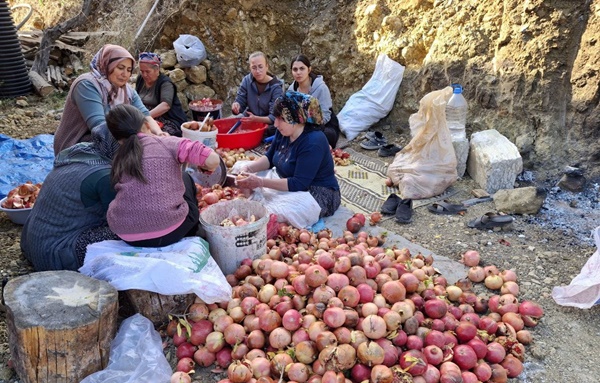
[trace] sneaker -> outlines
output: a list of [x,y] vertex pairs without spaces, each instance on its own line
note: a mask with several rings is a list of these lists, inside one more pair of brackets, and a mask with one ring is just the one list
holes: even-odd
[[387,144],[387,140],[383,135],[381,132],[374,132],[374,136],[373,136],[369,138],[367,137],[364,141],[360,143],[361,148],[368,150],[376,150],[382,147]]
[[386,157],[393,156],[397,153],[402,150],[402,147],[400,147],[394,144],[389,144],[383,146],[379,148],[377,154],[381,157]]

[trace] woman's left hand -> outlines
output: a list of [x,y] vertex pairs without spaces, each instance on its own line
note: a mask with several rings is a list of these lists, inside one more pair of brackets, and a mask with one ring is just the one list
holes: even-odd
[[242,173],[240,178],[236,178],[236,186],[242,189],[255,189],[259,187],[263,187],[263,178],[251,173]]

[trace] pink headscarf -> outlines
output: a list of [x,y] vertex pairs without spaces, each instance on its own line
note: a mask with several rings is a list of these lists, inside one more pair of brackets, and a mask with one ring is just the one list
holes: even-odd
[[128,103],[132,95],[131,89],[126,85],[122,87],[116,87],[108,80],[108,76],[123,59],[131,59],[133,65],[135,65],[135,60],[131,54],[124,48],[118,45],[106,44],[95,55],[90,63],[91,71],[94,76],[106,91],[108,101],[111,106]]

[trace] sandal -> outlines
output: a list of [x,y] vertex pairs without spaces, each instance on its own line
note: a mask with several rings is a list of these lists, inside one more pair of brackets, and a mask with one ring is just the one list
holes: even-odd
[[467,211],[466,207],[462,204],[455,204],[449,203],[446,199],[445,201],[433,203],[432,205],[428,206],[428,210],[435,214],[452,215],[457,214],[463,215]]
[[484,229],[492,229],[497,227],[500,228],[510,225],[514,219],[512,216],[506,215],[500,215],[492,212],[488,212],[482,216],[471,221],[467,223],[467,226],[471,228]]

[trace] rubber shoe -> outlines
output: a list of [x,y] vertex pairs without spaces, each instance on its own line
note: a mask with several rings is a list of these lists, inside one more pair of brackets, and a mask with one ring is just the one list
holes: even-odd
[[412,209],[413,205],[411,199],[402,199],[398,205],[397,209],[395,213],[395,219],[397,223],[403,224],[407,224],[412,222]]
[[376,150],[382,147],[387,144],[387,140],[383,135],[382,133],[378,132],[374,132],[374,137],[368,138],[367,138],[362,142],[360,144],[361,148],[368,150]]
[[395,214],[399,203],[400,203],[401,199],[401,198],[397,196],[398,195],[392,193],[389,196],[386,200],[381,207],[380,211],[382,214],[386,214],[391,215]]
[[389,144],[383,146],[379,148],[377,154],[381,157],[388,157],[393,156],[397,153],[402,150],[402,148],[394,144]]

